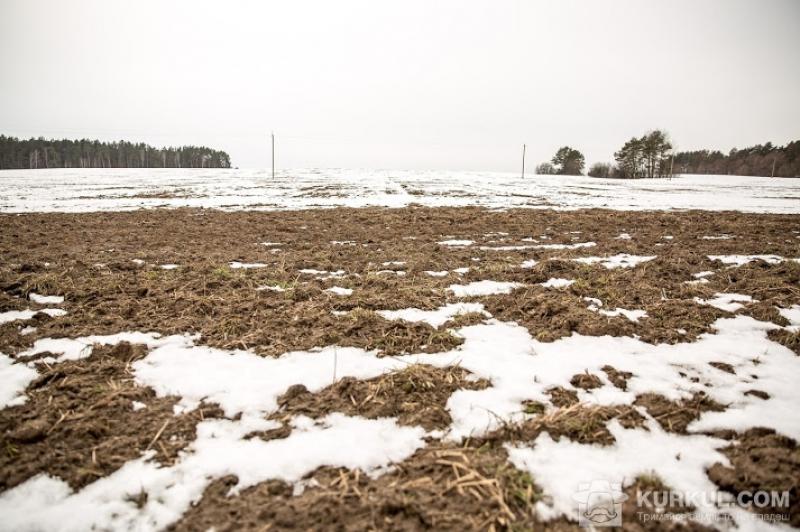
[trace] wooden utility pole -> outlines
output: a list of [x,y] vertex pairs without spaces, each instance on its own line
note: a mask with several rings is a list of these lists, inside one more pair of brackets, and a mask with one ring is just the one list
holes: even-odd
[[524,180],[525,176],[525,164],[526,150],[526,146],[527,145],[523,144],[522,164],[522,177]]
[[275,178],[275,138],[274,133],[271,133],[271,143],[272,163],[272,167],[271,165],[272,170],[271,174],[273,179]]

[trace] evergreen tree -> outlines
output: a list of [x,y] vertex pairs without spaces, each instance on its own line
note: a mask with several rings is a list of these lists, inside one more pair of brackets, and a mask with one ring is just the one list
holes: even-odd
[[585,160],[583,154],[579,151],[568,146],[564,146],[557,151],[551,162],[557,167],[556,173],[562,175],[581,175],[584,168]]
[[79,140],[47,140],[43,138],[23,140],[11,136],[0,135],[0,169],[76,168],[231,168],[231,162],[228,153],[201,146],[194,146],[155,148],[143,143],[134,144],[126,141],[106,142],[85,139]]

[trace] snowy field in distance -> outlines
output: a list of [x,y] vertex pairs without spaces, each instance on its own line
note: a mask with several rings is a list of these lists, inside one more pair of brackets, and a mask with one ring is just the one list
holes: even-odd
[[401,207],[413,204],[428,206],[482,206],[492,208],[522,207],[571,209],[576,208],[607,208],[621,210],[662,210],[666,209],[735,210],[745,212],[800,213],[800,179],[694,175],[672,179],[620,180],[557,176],[529,176],[523,180],[518,175],[483,172],[405,171],[331,169],[282,170],[273,181],[268,170],[172,169],[51,169],[47,170],[0,170],[0,212],[75,212],[167,207],[199,207],[229,209],[297,209],[344,206],[358,207],[373,206]]

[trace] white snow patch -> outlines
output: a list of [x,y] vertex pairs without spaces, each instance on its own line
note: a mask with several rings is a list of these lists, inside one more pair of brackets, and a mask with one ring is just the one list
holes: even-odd
[[713,261],[719,261],[725,264],[740,266],[758,260],[762,260],[770,264],[777,264],[783,261],[783,257],[775,255],[708,255],[708,258]]
[[780,315],[787,319],[792,327],[800,326],[800,305],[794,305],[789,308],[777,308]]
[[521,268],[525,269],[529,269],[534,267],[534,266],[539,262],[533,259],[528,259],[530,260],[526,260],[521,264]]
[[446,240],[437,242],[438,244],[447,246],[456,247],[465,247],[474,244],[474,240],[456,239],[452,239],[450,240]]
[[385,274],[401,276],[405,276],[407,272],[400,270],[393,270],[386,269],[382,270],[379,270],[375,273],[380,275]]
[[753,301],[752,297],[748,295],[731,293],[715,293],[713,298],[707,300],[695,297],[694,300],[697,304],[712,306],[725,311],[734,312],[744,307],[743,303],[748,303]]
[[163,264],[159,266],[161,267],[159,268],[166,270],[173,270],[178,268],[180,266],[176,264]]
[[24,392],[28,385],[38,376],[38,372],[34,369],[24,364],[14,362],[14,360],[0,352],[0,408],[17,405],[24,403],[27,399]]
[[612,310],[599,309],[598,312],[603,315],[611,317],[622,316],[633,322],[638,322],[640,319],[648,316],[646,311],[637,309],[633,310],[630,310],[622,308],[616,308]]
[[436,328],[442,325],[456,316],[469,313],[480,313],[490,318],[490,314],[484,310],[484,305],[479,303],[456,303],[454,304],[448,304],[435,310],[422,310],[415,308],[409,308],[398,310],[380,310],[376,312],[387,320],[401,320],[411,322],[425,322]]
[[29,295],[29,299],[33,302],[39,304],[60,304],[64,302],[64,297],[60,296],[47,296],[41,295],[31,292]]
[[460,267],[453,270],[452,271],[457,274],[461,275],[466,274],[470,271],[471,267]]
[[132,409],[133,411],[137,411],[146,408],[146,404],[142,402],[136,401],[132,401]]
[[607,269],[622,268],[631,268],[641,263],[655,259],[657,256],[639,256],[622,253],[613,256],[605,257],[585,257],[572,259],[578,262],[585,264],[594,264],[599,263]]
[[[163,468],[151,459],[152,453],[127,463],[120,469],[73,493],[64,481],[41,474],[0,495],[0,512],[3,516],[3,527],[9,530],[156,530],[165,528],[179,519],[192,503],[198,501],[206,487],[216,478],[235,474],[239,483],[231,489],[232,493],[269,479],[278,479],[294,484],[319,467],[326,466],[359,469],[368,474],[380,474],[390,463],[402,461],[424,445],[425,431],[418,427],[399,426],[393,419],[385,418],[371,420],[334,413],[316,422],[306,417],[293,418],[293,431],[287,438],[265,441],[259,438],[243,438],[249,432],[274,428],[277,423],[257,418],[244,418],[238,421],[224,420],[207,420],[197,425],[197,438],[174,466]],[[132,499],[142,492],[147,494],[147,503],[140,509]]]
[[632,238],[630,234],[626,233],[622,233],[615,237],[615,239],[624,240],[631,240]]
[[341,277],[345,274],[345,270],[329,271],[313,269],[300,269],[298,273],[309,275],[317,275],[316,279],[322,279],[322,280],[330,278]]
[[45,352],[51,352],[59,357],[47,357],[40,360],[48,363],[69,360],[76,360],[90,356],[93,344],[106,345],[116,345],[122,342],[128,342],[132,344],[142,344],[150,348],[168,345],[174,343],[184,343],[191,342],[192,336],[175,336],[162,337],[157,333],[124,332],[111,335],[97,335],[75,338],[47,338],[36,340],[31,348],[20,353],[20,357],[33,356]]
[[560,278],[550,278],[549,280],[540,284],[540,286],[547,288],[564,288],[571,285],[576,281]]
[[706,278],[712,275],[716,272],[712,271],[704,271],[693,274],[694,280],[690,280],[684,281],[684,284],[694,285],[703,284],[709,283],[709,280]]
[[735,236],[727,234],[722,234],[720,235],[710,235],[702,236],[701,239],[708,240],[729,240],[735,238]]
[[8,311],[0,313],[0,324],[21,320],[28,320],[33,318],[36,314],[40,312],[52,317],[58,317],[66,315],[66,311],[62,309],[46,308],[46,309],[15,311]]
[[256,288],[257,291],[265,291],[284,292],[287,290],[279,285],[261,285]]
[[335,286],[325,290],[325,292],[328,292],[338,296],[348,296],[353,294],[353,289]]
[[[518,245],[496,246],[482,246],[478,249],[490,251],[509,251],[533,249],[552,250],[562,250],[586,248],[596,246],[596,242],[579,242],[581,243],[563,244],[536,244]],[[532,239],[522,239],[529,241],[535,241]]]
[[[707,478],[706,469],[718,462],[728,466],[728,459],[716,450],[727,445],[726,441],[705,436],[685,436],[665,433],[656,422],[649,421],[648,430],[640,429],[625,430],[615,419],[608,424],[608,429],[616,440],[615,444],[607,446],[579,444],[563,437],[557,443],[546,433],[539,434],[532,447],[506,444],[509,459],[516,467],[531,474],[548,498],[536,504],[537,514],[546,520],[564,516],[575,518],[576,491],[580,485],[592,480],[601,479],[619,487],[629,487],[639,475],[656,472],[669,488],[681,493],[704,494],[707,500],[713,500],[718,492],[717,487]],[[717,511],[712,505],[696,509],[716,515]]]
[[383,266],[402,266],[406,265],[406,261],[387,261],[382,263]]
[[247,269],[262,268],[267,267],[267,264],[261,263],[244,263],[237,261],[233,261],[228,264],[231,269]]
[[514,289],[523,286],[521,283],[511,282],[502,282],[487,280],[472,282],[465,285],[451,284],[448,290],[453,292],[456,297],[483,296],[497,294],[508,294]]
[[622,316],[633,322],[638,322],[640,319],[648,316],[646,311],[642,310],[630,310],[622,308],[617,308],[609,310],[601,308],[603,304],[601,300],[597,298],[587,297],[583,297],[584,300],[590,303],[587,309],[594,312],[597,312],[603,315],[611,317]]
[[446,270],[440,271],[431,271],[427,270],[423,272],[432,277],[444,277],[448,275],[450,273]]

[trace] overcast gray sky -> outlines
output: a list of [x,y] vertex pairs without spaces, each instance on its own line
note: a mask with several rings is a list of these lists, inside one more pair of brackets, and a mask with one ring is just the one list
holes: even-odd
[[612,160],[613,151],[630,137],[658,127],[668,130],[679,149],[741,147],[770,140],[776,144],[800,138],[800,0],[563,1],[367,0],[220,1],[0,0],[0,132],[21,136],[126,139],[160,145],[203,144],[227,150],[240,168],[269,165],[269,131],[276,132],[279,167],[355,167],[518,171],[521,144],[528,143],[529,165],[549,158],[558,147],[567,143],[585,152],[588,162]]

